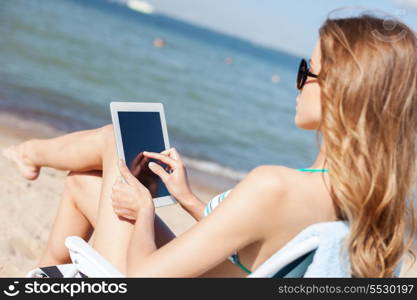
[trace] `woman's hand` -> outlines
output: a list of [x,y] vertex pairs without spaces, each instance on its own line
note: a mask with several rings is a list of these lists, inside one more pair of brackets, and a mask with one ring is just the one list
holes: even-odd
[[119,169],[121,174],[113,185],[111,197],[114,211],[120,218],[122,218],[134,221],[140,211],[147,210],[155,210],[153,200],[150,191],[139,181],[134,177],[122,160],[119,160]]
[[149,165],[150,170],[159,176],[164,183],[171,194],[182,206],[186,206],[195,202],[196,198],[193,194],[189,185],[187,174],[184,164],[179,154],[174,147],[169,149],[161,152],[162,153],[148,152],[143,152],[144,156],[158,160],[169,166],[170,169],[168,173],[163,167],[158,164],[154,162],[150,162]]

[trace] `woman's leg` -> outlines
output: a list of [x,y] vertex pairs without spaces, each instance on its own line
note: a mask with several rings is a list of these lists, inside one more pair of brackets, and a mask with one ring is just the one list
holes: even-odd
[[5,157],[15,162],[20,172],[26,179],[33,180],[37,178],[41,167],[49,167],[62,170],[81,171],[102,170],[102,154],[105,132],[113,125],[107,125],[100,128],[75,132],[54,138],[48,139],[35,139],[29,140],[17,145],[6,148],[2,152]]
[[133,225],[128,221],[120,220],[114,212],[112,205],[111,198],[112,187],[120,173],[118,167],[118,159],[116,151],[114,132],[112,127],[105,127],[104,131],[104,145],[102,155],[102,167],[103,165],[102,181],[94,241],[93,246],[97,251],[120,271],[126,273],[126,264],[127,250],[133,230]]
[[102,157],[103,167],[103,177],[100,196],[99,207],[96,226],[95,236],[93,245],[95,249],[114,265],[123,273],[126,273],[127,251],[130,240],[133,230],[133,225],[126,221],[121,221],[114,212],[111,201],[111,194],[113,185],[116,179],[120,174],[118,167],[118,160],[116,151],[114,131],[112,127],[106,127],[105,132],[106,132],[105,145]]
[[49,236],[46,248],[38,264],[39,267],[62,264],[71,262],[68,250],[64,244],[66,237],[73,235],[79,236],[88,241],[93,231],[95,225],[97,212],[101,178],[101,171],[92,171],[82,173],[70,172],[66,178],[63,196],[59,206],[58,211]]
[[116,178],[120,175],[117,164],[117,157],[114,134],[112,124],[96,129],[76,132],[55,138],[44,140],[32,140],[17,146],[6,149],[3,154],[16,162],[23,175],[30,179],[35,179],[38,175],[34,169],[46,166],[59,169],[76,171],[97,170],[103,169],[103,174],[96,225],[94,248],[118,268],[121,272],[125,272],[126,266],[126,253],[133,227],[129,222],[119,220],[113,211],[110,198],[111,190]]
[[[64,245],[65,238],[70,235],[76,235],[81,237],[86,240],[91,236],[92,231],[96,224],[100,194],[102,182],[102,171],[92,171],[88,172],[73,172],[69,173],[66,179],[64,194],[48,240],[47,247],[37,266],[46,266],[66,263],[70,261],[68,250]],[[155,222],[155,236],[157,248],[161,247],[173,239],[175,235],[163,221],[156,215]]]

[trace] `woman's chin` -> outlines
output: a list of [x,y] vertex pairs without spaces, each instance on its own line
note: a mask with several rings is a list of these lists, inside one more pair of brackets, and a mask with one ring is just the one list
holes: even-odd
[[296,114],[294,120],[294,122],[297,127],[301,129],[304,129],[304,125],[302,121],[300,119],[298,115],[299,114]]
[[301,119],[297,114],[294,119],[294,122],[297,127],[301,129],[308,130],[317,130],[318,126],[317,126],[316,122],[306,122],[306,121]]

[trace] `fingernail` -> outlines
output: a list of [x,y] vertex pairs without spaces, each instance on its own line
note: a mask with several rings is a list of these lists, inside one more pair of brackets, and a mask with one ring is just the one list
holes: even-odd
[[153,162],[149,162],[148,166],[151,167],[155,165],[155,163]]

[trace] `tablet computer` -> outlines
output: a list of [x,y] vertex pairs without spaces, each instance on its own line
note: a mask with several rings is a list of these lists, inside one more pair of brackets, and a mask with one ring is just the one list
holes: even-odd
[[[117,150],[119,158],[123,159],[129,169],[136,178],[149,189],[154,200],[155,207],[159,207],[176,203],[174,199],[169,193],[165,185],[160,178],[149,169],[148,164],[150,159],[143,156],[143,151],[156,152],[160,152],[169,148],[169,141],[163,105],[159,103],[114,102],[110,102],[110,107],[112,120],[115,136]],[[158,163],[166,168],[160,161],[151,160]]]

